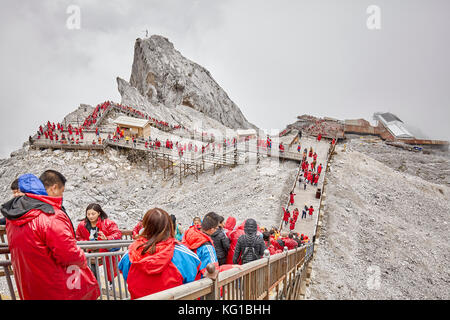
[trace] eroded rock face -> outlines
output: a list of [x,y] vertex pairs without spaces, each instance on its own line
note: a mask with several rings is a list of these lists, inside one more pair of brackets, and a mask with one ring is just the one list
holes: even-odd
[[167,39],[161,36],[154,35],[147,39],[137,39],[135,45],[135,51],[131,77],[129,83],[132,87],[136,88],[143,97],[154,105],[161,104],[169,108],[174,108],[180,105],[186,106],[203,113],[207,116],[218,121],[228,128],[239,129],[257,128],[247,121],[239,108],[228,96],[212,77],[208,70],[182,56]]

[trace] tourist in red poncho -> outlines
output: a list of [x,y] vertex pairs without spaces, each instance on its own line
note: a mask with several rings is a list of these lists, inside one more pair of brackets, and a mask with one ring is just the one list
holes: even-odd
[[200,279],[200,275],[199,271],[201,262],[198,256],[191,251],[184,245],[180,244],[175,238],[173,222],[169,214],[160,208],[155,208],[148,211],[143,218],[143,230],[141,234],[129,247],[127,253],[125,253],[119,264],[119,268],[124,278],[127,282],[129,292],[132,299],[137,299],[143,297],[184,284]]
[[294,239],[293,241],[293,236],[292,232],[288,233],[289,232],[282,232],[281,236],[281,240],[283,241],[285,245],[288,249],[289,250],[295,249],[298,245],[298,244]]
[[[76,231],[76,235],[77,241],[121,240],[122,234],[117,225],[114,221],[110,220],[99,204],[92,203],[86,209],[86,216],[79,224]],[[106,265],[109,282],[112,282],[109,259],[106,259]],[[113,259],[114,278],[117,274],[117,262]],[[115,251],[114,249],[99,249],[99,252],[106,252]],[[96,274],[95,266],[91,266],[93,273],[98,277]]]
[[133,240],[137,239],[140,234],[141,231],[143,227],[142,220],[138,221],[137,225],[133,228],[132,232],[132,236]]
[[266,249],[268,249],[270,254],[271,255],[272,255],[283,252],[281,251],[283,250],[278,249],[273,245],[271,239],[270,234],[268,231],[264,231],[266,232],[263,232],[263,239],[265,243]]
[[310,184],[312,184],[313,180],[312,182],[312,173],[313,172],[309,171],[308,170],[307,179]]
[[321,163],[317,169],[317,173],[320,175],[321,172],[323,167],[322,168],[322,164]]
[[283,222],[284,222],[286,226],[289,221],[290,215],[290,214],[289,210],[284,208],[285,207],[282,207],[284,214],[283,218]]
[[94,300],[101,296],[97,281],[88,266],[85,254],[81,248],[77,245],[72,223],[62,205],[66,179],[61,173],[49,169],[38,178],[30,174],[23,175],[18,178],[19,190],[25,194],[14,198],[2,205],[2,213],[6,219],[6,228],[7,238],[17,291],[21,300],[80,300],[84,299]]
[[233,258],[238,239],[241,235],[245,234],[244,228],[245,224],[245,220],[244,222],[232,231],[229,236],[230,240],[230,248],[227,255],[227,259],[226,263],[229,264],[233,264]]
[[226,234],[227,237],[230,238],[230,235],[231,233],[234,229],[236,225],[236,218],[235,218],[231,216],[229,217],[228,217],[226,221],[224,226],[224,230]]
[[312,218],[313,213],[314,211],[313,206],[309,206],[311,207],[308,209],[310,217]]
[[320,143],[322,136],[322,135],[320,132],[317,138],[317,139]]
[[293,220],[296,222],[299,215],[299,211],[298,208],[295,208],[293,211]]
[[315,186],[317,186],[319,178],[319,174],[317,174],[317,176],[316,174],[313,182]]
[[291,231],[295,229],[295,225],[296,221],[292,218],[291,217],[289,221],[290,225],[290,229]]
[[294,203],[294,197],[296,194],[291,191],[290,194],[290,205],[293,205]]
[[216,253],[211,235],[217,230],[218,226],[218,221],[212,217],[208,216],[205,216],[202,221],[201,225],[199,230],[196,226],[189,227],[184,234],[182,240],[182,244],[184,245],[196,254],[201,261],[201,265],[199,270],[202,276],[206,276],[207,272],[206,268],[209,263],[215,264],[216,270],[219,270],[219,265]]

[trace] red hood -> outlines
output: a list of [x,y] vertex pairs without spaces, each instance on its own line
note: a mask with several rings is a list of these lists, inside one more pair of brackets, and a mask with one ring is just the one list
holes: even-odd
[[224,228],[228,230],[233,230],[236,225],[236,218],[230,216],[230,217],[227,218]]
[[156,246],[155,253],[151,254],[147,251],[146,255],[141,255],[141,253],[144,248],[144,246],[137,248],[141,245],[145,244],[148,240],[143,237],[139,237],[134,243],[130,245],[129,250],[129,257],[131,262],[134,267],[139,267],[143,271],[149,275],[160,274],[167,266],[171,261],[173,257],[174,248],[176,240],[174,238],[170,238],[164,241],[159,242]]
[[246,219],[244,222],[232,231],[229,236],[231,242],[237,242],[237,240],[240,236],[241,235],[245,234],[244,228]]
[[183,237],[183,244],[189,248],[189,249],[194,250],[201,246],[202,245],[207,242],[213,243],[212,239],[207,235],[200,230],[195,227],[196,226],[191,226],[185,233]]
[[36,199],[49,204],[61,210],[63,198],[61,197],[53,197],[49,196],[39,195],[29,193],[25,193],[28,197]]

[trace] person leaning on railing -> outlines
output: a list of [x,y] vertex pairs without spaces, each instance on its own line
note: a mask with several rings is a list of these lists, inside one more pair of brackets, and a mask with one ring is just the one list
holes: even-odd
[[[78,225],[76,232],[77,241],[115,240],[121,240],[122,234],[115,222],[109,219],[106,213],[99,204],[94,203],[87,205],[85,218]],[[112,282],[109,259],[106,259],[106,264],[108,277],[108,281]],[[112,249],[99,249],[99,252],[117,251],[118,249],[114,248]],[[117,274],[117,266],[115,261],[113,261],[114,278]],[[90,266],[96,278],[95,264]]]

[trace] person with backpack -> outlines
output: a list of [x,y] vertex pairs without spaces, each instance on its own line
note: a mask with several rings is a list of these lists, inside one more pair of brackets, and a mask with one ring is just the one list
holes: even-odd
[[233,259],[233,264],[244,264],[260,259],[264,255],[264,251],[266,247],[264,241],[261,237],[257,235],[257,222],[252,218],[246,220],[244,227],[245,234],[240,236],[237,243],[234,254]]

